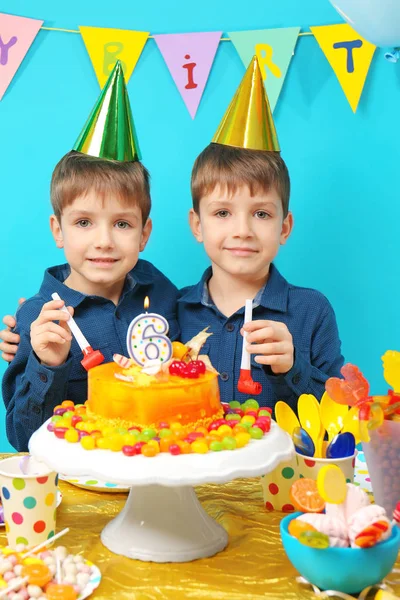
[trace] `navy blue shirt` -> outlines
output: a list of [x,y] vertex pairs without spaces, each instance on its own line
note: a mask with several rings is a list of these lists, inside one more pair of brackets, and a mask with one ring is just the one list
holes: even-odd
[[179,328],[176,317],[177,287],[148,261],[139,260],[133,270],[127,275],[123,290],[117,306],[111,301],[99,296],[88,296],[68,287],[63,283],[70,273],[69,265],[56,266],[46,270],[39,293],[25,302],[18,310],[16,332],[22,336],[17,353],[5,372],[2,385],[3,398],[6,408],[6,429],[8,440],[19,451],[27,451],[30,436],[47,419],[52,415],[54,407],[67,398],[82,404],[87,398],[87,373],[81,364],[82,353],[74,338],[72,342],[70,354],[66,362],[58,367],[48,367],[41,364],[31,347],[30,338],[30,325],[38,316],[44,303],[50,301],[52,292],[57,292],[66,304],[74,308],[74,318],[92,347],[101,350],[106,362],[112,361],[113,354],[118,353],[128,356],[126,342],[128,326],[132,319],[144,311],[144,298],[149,295],[151,311],[163,315],[169,323],[169,337],[173,340],[179,338]]
[[[298,396],[304,393],[311,393],[320,399],[324,391],[324,383],[329,377],[340,376],[340,370],[344,361],[334,312],[326,297],[318,291],[289,284],[272,263],[267,284],[258,292],[253,302],[253,319],[265,319],[285,323],[293,338],[295,357],[292,369],[286,374],[274,375],[269,366],[262,366],[254,361],[254,355],[251,355],[252,375],[254,380],[261,383],[263,388],[257,399],[261,405],[273,408],[278,399],[289,403],[296,410]],[[212,333],[201,350],[201,354],[208,354],[213,365],[219,371],[219,384],[222,401],[227,402],[234,400],[245,401],[247,396],[238,392],[237,387],[240,369],[243,338],[240,333],[244,320],[244,307],[228,318],[220,312],[213,302],[208,291],[207,283],[213,273],[210,266],[197,285],[184,288],[178,301],[178,319],[181,331],[181,338],[184,343],[208,325]]]

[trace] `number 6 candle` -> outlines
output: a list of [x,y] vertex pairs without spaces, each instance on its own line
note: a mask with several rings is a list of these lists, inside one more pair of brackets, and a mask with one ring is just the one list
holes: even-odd
[[149,305],[149,298],[146,296],[144,303],[145,312],[136,317],[129,325],[127,333],[127,348],[130,357],[142,367],[149,361],[159,360],[161,363],[166,362],[172,357],[172,343],[166,335],[170,329],[167,320],[159,314],[147,312]]
[[[257,395],[261,393],[262,389],[262,385],[258,382],[254,381],[251,376],[251,368],[250,355],[246,348],[247,340],[247,333],[244,331],[243,338],[242,355],[241,362],[240,375],[237,387],[239,392],[247,394],[252,394]],[[244,325],[252,320],[252,299],[245,300],[245,310]]]

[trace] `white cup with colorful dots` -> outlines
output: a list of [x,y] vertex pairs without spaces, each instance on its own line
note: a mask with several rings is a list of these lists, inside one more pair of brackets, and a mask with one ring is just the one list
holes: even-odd
[[288,461],[282,462],[272,471],[261,478],[261,482],[263,491],[263,496],[265,508],[270,511],[275,510],[289,513],[294,511],[295,509],[290,498],[290,490],[291,486],[298,478],[298,469],[296,457]]
[[33,547],[49,539],[55,535],[56,519],[56,506],[58,475],[49,469],[45,464],[30,458],[28,462],[20,456],[14,456],[0,461],[0,489],[3,506],[6,533],[9,546],[14,549],[21,544],[27,547]]

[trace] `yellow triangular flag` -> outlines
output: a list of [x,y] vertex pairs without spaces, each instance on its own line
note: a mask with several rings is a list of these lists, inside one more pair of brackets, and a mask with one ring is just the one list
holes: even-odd
[[356,111],[376,46],[367,41],[361,36],[348,24],[336,24],[338,25],[318,26],[310,27],[321,49],[324,53],[335,73],[353,111]]
[[92,62],[100,87],[103,88],[117,60],[121,61],[126,83],[128,82],[150,33],[148,32],[116,29],[79,26],[80,31],[88,53]]

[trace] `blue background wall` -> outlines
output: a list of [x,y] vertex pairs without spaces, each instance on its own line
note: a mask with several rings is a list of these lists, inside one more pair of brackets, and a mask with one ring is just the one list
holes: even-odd
[[[289,244],[281,251],[277,264],[292,283],[318,288],[329,297],[336,311],[346,359],[359,365],[370,380],[374,393],[385,390],[380,357],[386,349],[400,349],[400,321],[398,311],[400,290],[398,137],[399,131],[400,66],[385,62],[382,50],[377,50],[357,113],[352,112],[332,70],[312,36],[300,37],[275,115],[283,156],[290,168],[293,188],[291,204],[296,226]],[[19,297],[36,293],[46,266],[63,262],[63,255],[55,248],[48,229],[50,176],[55,163],[72,146],[99,92],[96,76],[79,34],[40,31],[29,53],[0,104],[0,174],[1,178],[0,275],[1,286],[0,315],[14,311]],[[148,41],[128,86],[144,162],[152,174],[154,232],[144,257],[156,263],[179,287],[197,281],[207,264],[205,253],[192,238],[186,219],[190,206],[189,177],[194,158],[208,144],[245,70],[231,42],[221,42],[196,119],[191,119],[153,39]],[[240,0],[204,0],[190,3],[182,0],[139,2],[121,0],[113,6],[104,0],[55,3],[48,0],[3,0],[0,11],[44,19],[47,26],[75,29],[80,25],[146,30],[155,33],[256,29],[271,27],[320,25],[340,22],[340,17],[326,0],[268,0],[244,3]],[[0,427],[0,451],[10,448]],[[0,363],[0,376],[6,364]]]

